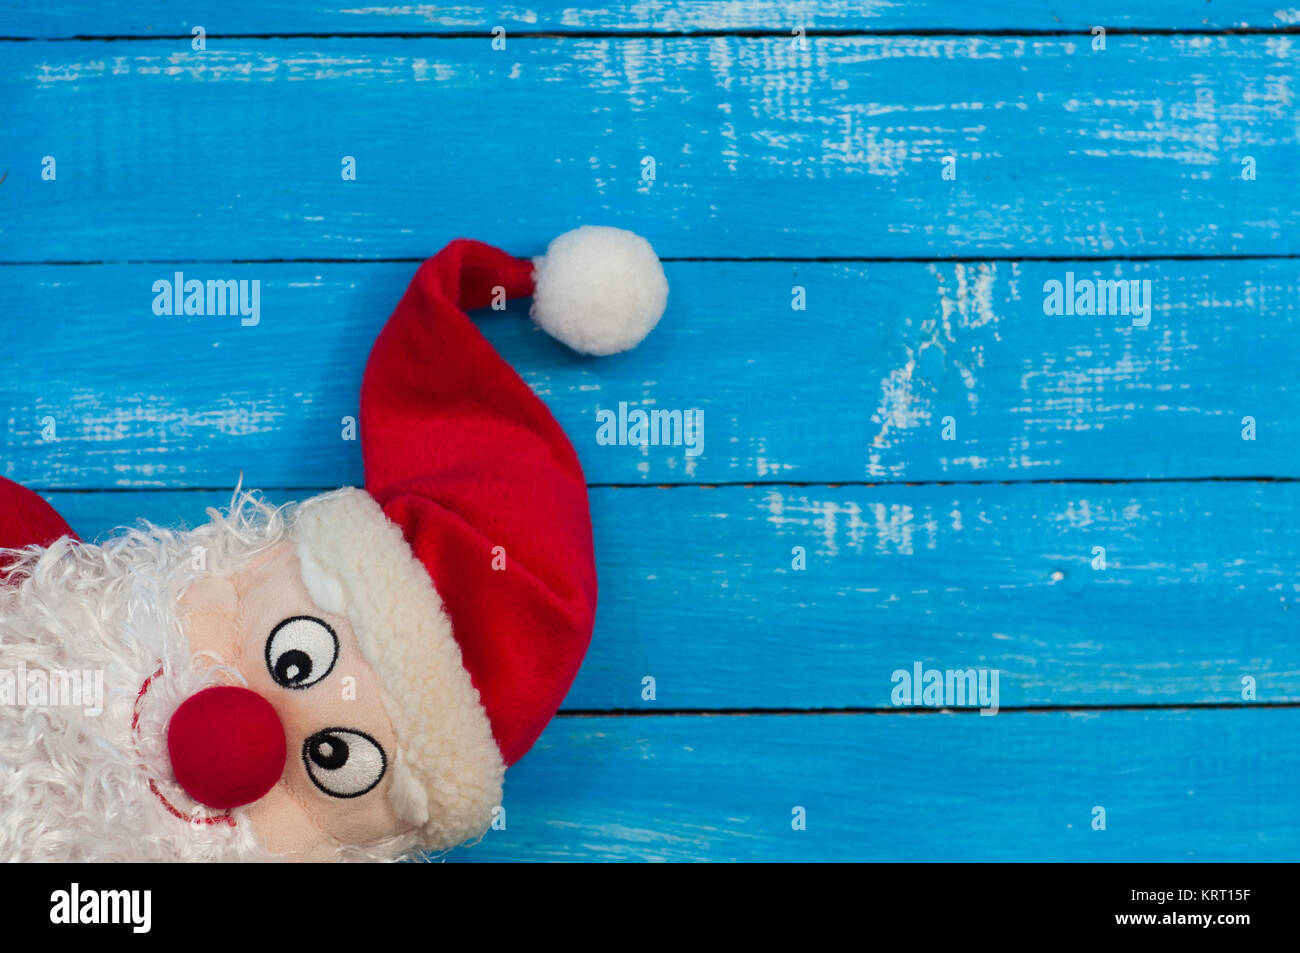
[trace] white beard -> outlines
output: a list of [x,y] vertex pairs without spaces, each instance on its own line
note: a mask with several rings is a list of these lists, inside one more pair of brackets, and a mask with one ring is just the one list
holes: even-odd
[[[209,509],[210,521],[193,531],[173,532],[150,526],[120,531],[99,546],[61,540],[46,550],[0,551],[12,564],[8,585],[0,585],[0,670],[103,672],[102,713],[93,714],[93,705],[0,705],[0,861],[219,861],[272,859],[259,845],[248,818],[237,809],[229,813],[234,824],[201,822],[222,815],[197,805],[174,784],[166,748],[166,721],[183,700],[214,681],[219,669],[192,659],[177,609],[177,600],[192,580],[226,572],[284,538],[286,526],[282,513],[247,494],[238,495],[227,515]],[[151,786],[151,779],[170,804],[193,822],[171,814]],[[132,728],[143,683],[162,666],[139,703],[139,724]],[[203,561],[195,568],[197,546]]]

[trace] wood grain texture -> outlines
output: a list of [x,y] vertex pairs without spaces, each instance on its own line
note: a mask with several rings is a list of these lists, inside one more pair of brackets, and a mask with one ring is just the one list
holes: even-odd
[[[1300,267],[1290,259],[1233,261],[889,263],[874,264],[678,262],[666,267],[672,289],[667,316],[640,349],[601,361],[577,357],[533,327],[522,304],[507,314],[481,313],[479,326],[558,416],[593,483],[806,482],[1296,476],[1300,427],[1290,355],[1300,348]],[[0,270],[12,314],[0,370],[0,474],[41,488],[231,486],[242,468],[250,484],[267,487],[357,484],[362,479],[357,443],[342,440],[342,418],[357,414],[357,394],[368,348],[416,269],[414,263],[13,266]],[[1150,281],[1154,307],[1148,327],[1134,327],[1130,316],[1044,316],[1042,286],[1067,274]],[[249,328],[232,316],[154,316],[152,284],[177,272],[197,278],[260,281],[261,323]],[[690,457],[687,446],[598,445],[597,410],[702,410],[702,454]],[[791,310],[793,288],[806,290],[806,311]],[[1245,417],[1255,420],[1256,440],[1242,440]],[[55,420],[57,440],[42,439],[46,420]]]
[[[420,257],[458,231],[508,247],[535,248],[581,220],[631,227],[668,257],[878,257],[1295,254],[1300,209],[1275,199],[1294,162],[1297,134],[1290,94],[1296,78],[1290,36],[1117,36],[1098,54],[1080,37],[818,37],[802,52],[778,37],[534,39],[494,52],[486,39],[237,39],[194,53],[184,41],[0,43],[0,150],[12,173],[0,191],[0,260],[53,261]],[[343,156],[357,158],[357,181],[340,179]],[[57,181],[41,180],[41,160],[57,159]],[[941,178],[943,158],[958,159],[956,181]],[[1242,162],[1254,158],[1258,179],[1242,181]],[[647,155],[655,160],[655,180],[642,179]]]
[[[1300,484],[1202,484],[825,487],[599,488],[591,496],[601,593],[592,648],[564,707],[569,710],[610,710],[890,708],[895,670],[997,668],[1001,706],[1239,703],[1247,676],[1261,702],[1300,701],[1300,662],[1294,650],[1300,555],[1289,527],[1300,518]],[[143,517],[168,526],[202,522],[205,507],[228,504],[230,493],[66,492],[45,495],[86,539]],[[655,679],[655,699],[642,700],[643,678]],[[282,503],[311,493],[278,491],[269,498]],[[804,547],[807,569],[793,569],[795,546]],[[1096,546],[1104,547],[1104,569],[1098,568]]]
[[903,4],[873,0],[630,0],[579,7],[563,0],[506,5],[460,2],[454,5],[422,4],[293,3],[288,0],[236,0],[232,2],[174,2],[151,0],[126,4],[10,2],[0,6],[0,36],[41,37],[102,36],[140,36],[188,34],[194,25],[203,25],[209,34],[318,33],[457,33],[503,26],[509,31],[788,30],[796,24],[808,29],[853,30],[1088,30],[1094,24],[1123,28],[1197,29],[1250,27],[1277,28],[1300,23],[1300,11],[1270,3],[1216,0],[1213,5],[1172,0],[1147,0],[1139,8],[1112,0],[1090,3],[1086,9],[1066,5],[1052,7],[1030,0],[1009,0],[990,6],[923,0]]
[[[1293,860],[1300,849],[1295,751],[1300,671],[1294,648],[1300,425],[1294,388],[1300,211],[1287,194],[1297,151],[1295,9],[1248,2],[1040,4],[620,0],[582,9],[563,3],[362,5],[144,2],[0,5],[0,474],[37,486],[88,537],[137,518],[191,525],[242,476],[280,502],[362,479],[357,443],[341,439],[371,342],[421,259],[461,233],[528,255],[582,221],[622,225],[646,235],[666,258],[673,291],[665,321],[637,352],[596,362],[577,358],[530,326],[525,303],[480,319],[485,334],[553,410],[576,447],[590,482],[601,597],[593,648],[560,716],[507,780],[507,827],[451,860]],[[913,665],[999,670],[999,716],[892,708],[892,673]],[[260,318],[154,316],[152,283],[180,271],[193,278],[259,280]],[[618,408],[704,411],[704,449],[598,445],[595,413]],[[1044,315],[1043,285],[1076,277],[1151,281],[1152,318]],[[1090,49],[1093,23],[1113,28],[1104,52]],[[209,31],[207,51],[190,50],[193,24]],[[358,181],[340,179],[341,157],[356,156]],[[487,32],[506,27],[507,49],[493,52]],[[808,830],[790,829],[794,806],[808,809]],[[946,155],[958,158],[956,181],[940,178]],[[40,179],[47,155],[57,157],[57,180]]]
[[[491,832],[480,845],[451,853],[454,861],[536,860],[1243,861],[1292,861],[1300,848],[1300,829],[1294,798],[1300,719],[1294,710],[1006,714],[986,719],[973,714],[599,718],[561,718],[552,723],[533,752],[510,770],[506,787],[507,830]],[[806,808],[807,830],[791,830],[793,807]],[[1106,810],[1106,830],[1091,829],[1096,806]]]

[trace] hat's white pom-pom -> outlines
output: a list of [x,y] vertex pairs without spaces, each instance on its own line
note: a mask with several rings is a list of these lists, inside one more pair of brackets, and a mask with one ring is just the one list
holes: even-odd
[[634,348],[654,328],[665,310],[669,290],[663,268],[649,242],[629,230],[601,226],[583,226],[553,239],[544,256],[534,259],[534,297],[531,318],[548,333],[578,352],[594,355],[610,355]]

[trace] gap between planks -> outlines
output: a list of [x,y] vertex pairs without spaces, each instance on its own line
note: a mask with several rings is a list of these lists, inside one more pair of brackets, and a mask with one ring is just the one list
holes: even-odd
[[[804,36],[840,38],[863,37],[1027,37],[1091,37],[1090,29],[976,28],[913,28],[810,28],[804,30]],[[566,30],[512,31],[509,39],[619,39],[790,38],[790,29],[774,29],[630,30]],[[207,39],[264,40],[301,39],[483,39],[492,37],[489,29],[475,30],[413,31],[270,32],[266,33],[206,33]],[[1300,25],[1278,25],[1265,27],[1160,28],[1156,27],[1107,27],[1107,36],[1213,36],[1300,35]],[[122,42],[191,41],[192,34],[147,34],[78,34],[60,37],[0,36],[0,42]]]
[[[730,487],[794,487],[801,488],[824,487],[832,488],[850,487],[999,486],[1040,485],[1129,485],[1195,483],[1275,483],[1286,484],[1300,482],[1300,477],[1290,476],[1256,475],[1245,476],[1141,477],[1120,479],[1110,478],[1034,478],[1018,480],[993,479],[951,480],[790,481],[729,481],[694,483],[587,483],[588,489],[676,489],[688,487],[707,489]],[[80,494],[137,493],[207,493],[230,492],[230,486],[47,487],[23,484],[36,493]],[[261,492],[318,493],[338,488],[333,486],[279,486],[268,485],[257,487]]]
[[[1176,261],[1300,260],[1300,253],[1268,253],[1176,254],[1090,255],[873,256],[663,256],[660,261],[666,263],[855,263],[872,264],[905,263],[962,264],[1039,262],[1056,263],[1130,261],[1137,262]],[[427,259],[423,257],[287,258],[180,259],[68,260],[0,260],[0,267],[75,267],[153,265],[172,266],[182,265],[329,264],[419,264]]]
[[[560,709],[556,715],[570,718],[623,717],[696,717],[797,716],[930,715],[948,714],[979,715],[985,710],[976,706],[950,707],[908,706],[904,707],[787,708],[738,708],[718,709],[696,708],[655,709],[651,708]],[[1201,702],[1086,704],[1010,706],[1000,706],[996,713],[1027,714],[1078,712],[1162,711],[1252,709],[1287,709],[1300,708],[1300,701],[1254,702]]]

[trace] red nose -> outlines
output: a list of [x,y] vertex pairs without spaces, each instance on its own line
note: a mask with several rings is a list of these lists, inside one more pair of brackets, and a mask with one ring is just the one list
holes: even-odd
[[168,729],[168,748],[176,780],[195,801],[216,809],[227,809],[257,801],[281,778],[286,758],[286,740],[282,725],[273,707],[260,695],[242,687],[220,686],[205,689],[187,699],[172,716]]

